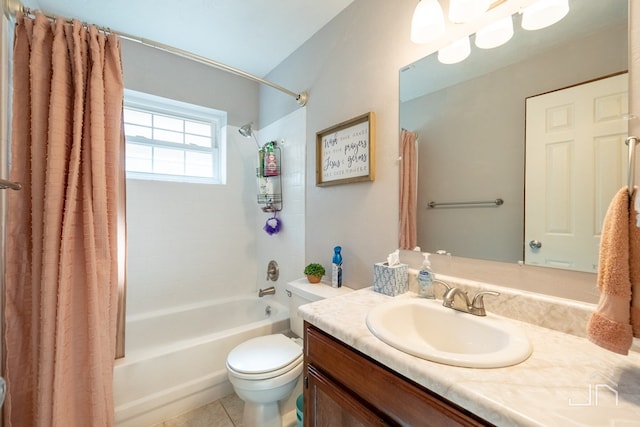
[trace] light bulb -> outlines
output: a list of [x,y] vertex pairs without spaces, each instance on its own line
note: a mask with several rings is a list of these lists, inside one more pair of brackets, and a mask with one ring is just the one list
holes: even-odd
[[488,25],[477,32],[475,36],[475,44],[478,48],[489,49],[497,47],[502,45],[511,39],[514,33],[512,17],[508,16]]
[[446,64],[452,64],[457,63],[462,61],[468,57],[470,53],[470,45],[469,38],[466,36],[447,46],[442,48],[438,51],[438,59],[441,63]]
[[522,27],[526,30],[535,30],[547,27],[561,20],[569,11],[569,7],[568,0],[539,0],[524,9],[522,13]]
[[421,0],[415,8],[412,19],[411,32],[411,40],[415,43],[421,44],[428,43],[437,39],[445,32],[445,26],[444,15],[441,7],[437,0]]

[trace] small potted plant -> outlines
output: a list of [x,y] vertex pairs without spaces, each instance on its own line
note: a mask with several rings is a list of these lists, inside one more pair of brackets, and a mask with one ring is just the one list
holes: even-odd
[[321,264],[315,263],[310,263],[305,267],[304,272],[307,278],[310,283],[319,283],[321,279],[325,274],[325,268]]

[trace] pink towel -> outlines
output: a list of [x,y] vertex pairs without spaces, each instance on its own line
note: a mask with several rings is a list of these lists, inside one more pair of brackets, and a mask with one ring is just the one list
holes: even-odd
[[597,280],[600,296],[598,307],[589,320],[587,326],[587,336],[590,341],[606,349],[626,356],[633,340],[633,336],[640,337],[640,228],[636,227],[635,215],[630,214],[633,208],[633,199],[638,192],[636,187],[630,199],[627,187],[623,187],[614,197],[606,213],[603,225],[600,246],[598,275]]
[[632,291],[632,297],[630,315],[632,328],[634,337],[640,338],[640,227],[637,221],[637,215],[634,206],[636,203],[633,201],[639,197],[638,187],[634,187],[634,192],[630,204],[630,216],[629,220],[630,234],[629,257],[630,275],[630,279]]

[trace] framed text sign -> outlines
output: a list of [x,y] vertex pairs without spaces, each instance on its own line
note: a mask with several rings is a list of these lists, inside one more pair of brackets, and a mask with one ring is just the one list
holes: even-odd
[[374,113],[370,112],[316,133],[316,186],[324,186],[364,181],[373,181],[375,177],[375,126]]

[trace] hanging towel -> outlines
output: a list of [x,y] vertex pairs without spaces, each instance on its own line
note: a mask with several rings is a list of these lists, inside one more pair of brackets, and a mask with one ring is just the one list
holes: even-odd
[[630,237],[629,254],[630,277],[632,297],[630,318],[634,337],[640,338],[640,224],[634,206],[639,206],[640,197],[638,187],[634,187],[634,191],[631,200],[636,202],[631,204],[632,205],[629,221],[629,233]]
[[587,326],[587,336],[590,341],[606,349],[626,356],[633,340],[633,336],[640,337],[640,229],[636,225],[633,200],[638,192],[636,187],[631,198],[626,186],[616,193],[608,209],[604,219],[601,236],[597,282],[600,293],[600,299],[596,310],[589,319]]
[[636,223],[637,227],[640,227],[640,197],[635,197],[634,207],[635,211],[636,219],[637,220]]

